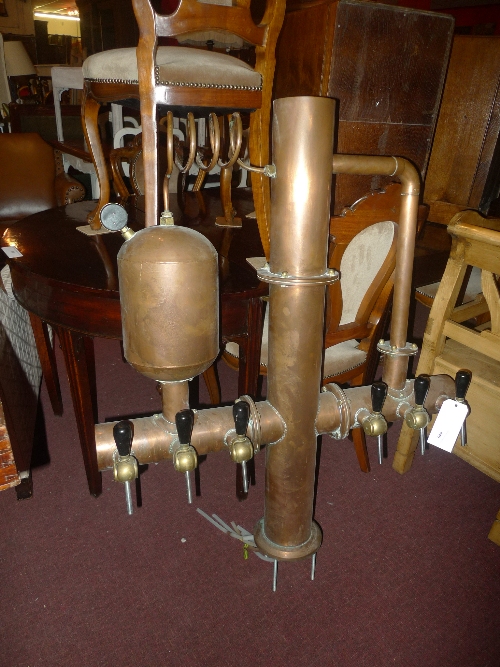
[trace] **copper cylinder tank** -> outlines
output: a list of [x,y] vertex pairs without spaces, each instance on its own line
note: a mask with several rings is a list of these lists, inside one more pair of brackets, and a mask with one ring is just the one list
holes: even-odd
[[143,229],[135,234],[133,238],[122,246],[118,258],[124,353],[127,360],[137,371],[152,379],[173,382],[189,379],[203,372],[212,364],[218,353],[219,336],[218,327],[218,271],[217,254],[211,243],[197,231],[175,226],[155,226]]

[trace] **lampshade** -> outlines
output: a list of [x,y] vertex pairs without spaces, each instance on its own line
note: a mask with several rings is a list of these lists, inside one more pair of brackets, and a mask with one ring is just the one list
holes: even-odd
[[22,42],[20,41],[4,41],[4,55],[7,75],[12,76],[33,75],[36,73],[32,62]]

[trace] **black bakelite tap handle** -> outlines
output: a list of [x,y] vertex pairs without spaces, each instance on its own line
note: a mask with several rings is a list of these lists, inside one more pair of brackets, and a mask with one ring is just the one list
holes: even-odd
[[246,435],[249,419],[249,414],[250,412],[248,403],[244,401],[239,401],[233,405],[233,416],[235,424],[235,428],[237,435],[242,436]]
[[185,409],[176,413],[175,420],[180,445],[189,445],[191,441],[191,436],[194,423],[194,412],[190,409]]
[[373,412],[381,412],[387,395],[388,387],[386,383],[381,381],[379,382],[373,382],[371,389],[371,394],[372,408]]
[[414,379],[414,385],[415,401],[416,405],[421,406],[424,404],[428,391],[429,391],[430,381],[429,376],[421,375]]
[[472,375],[471,371],[464,369],[458,371],[455,378],[456,396],[457,399],[464,399],[468,389],[471,381]]
[[131,451],[133,436],[133,424],[128,420],[122,420],[114,425],[113,430],[113,434],[116,446],[121,457],[129,456]]

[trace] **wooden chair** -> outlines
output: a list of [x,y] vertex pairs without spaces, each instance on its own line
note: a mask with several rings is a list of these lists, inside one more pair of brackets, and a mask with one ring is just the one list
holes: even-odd
[[[36,133],[0,134],[0,153],[2,157],[0,164],[0,230],[1,234],[16,221],[35,213],[59,206],[70,204],[83,199],[85,195],[85,189],[82,184],[65,173],[60,152],[56,151]],[[59,416],[63,410],[55,357],[47,324],[31,313],[30,318],[53,411]]]
[[36,133],[0,133],[0,154],[2,158],[0,162],[0,233],[17,220],[40,211],[81,200],[85,195],[85,188],[77,181],[64,172],[60,153],[56,151]]
[[[83,62],[84,92],[83,116],[85,132],[98,174],[101,190],[99,204],[89,220],[92,227],[99,228],[99,211],[109,199],[109,185],[97,127],[97,114],[101,103],[131,98],[140,99],[145,160],[146,226],[155,225],[158,221],[157,105],[186,109],[194,108],[223,113],[234,111],[251,111],[249,150],[251,164],[264,167],[269,161],[269,129],[276,42],[283,19],[285,0],[269,0],[261,25],[256,25],[251,17],[249,0],[243,0],[234,6],[212,5],[191,0],[182,0],[175,12],[169,15],[160,15],[155,12],[149,0],[132,0],[140,32],[138,49],[118,49],[95,54]],[[228,55],[194,48],[171,46],[157,46],[159,37],[172,37],[201,30],[216,30],[233,33],[256,47],[256,63],[254,67]],[[262,242],[267,256],[269,245],[269,222],[270,192],[268,179],[259,173],[252,173],[253,194]]]
[[[34,315],[30,315],[17,303],[10,288],[10,272],[4,261],[0,261],[1,274],[0,305],[0,429],[4,429],[5,435],[0,444],[0,490],[15,486],[18,498],[30,497],[32,492],[30,467],[41,374],[43,370],[53,410],[57,414],[62,414],[62,404],[54,353],[47,325]],[[0,134],[0,234],[18,220],[34,213],[83,199],[85,191],[81,184],[64,173],[60,156],[55,160],[55,151],[36,133]]]
[[[399,219],[401,185],[395,183],[388,186],[384,192],[372,193],[338,216],[332,217],[330,225],[331,241],[329,255],[329,266],[340,271],[341,279],[329,287],[327,298],[324,366],[323,371],[323,385],[332,382],[357,386],[373,382],[378,364],[377,342],[383,334],[387,324],[393,288],[397,233],[397,225],[394,221]],[[370,468],[363,429],[353,429],[352,436],[361,470],[368,472]],[[238,369],[239,346],[234,340],[227,340],[223,358],[232,368]],[[260,373],[264,376],[267,372],[267,352],[268,318],[266,313],[262,338]]]

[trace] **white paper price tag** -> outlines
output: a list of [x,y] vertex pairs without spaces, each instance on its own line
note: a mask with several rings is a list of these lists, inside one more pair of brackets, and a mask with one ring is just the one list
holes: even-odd
[[444,402],[438,414],[432,429],[428,437],[428,442],[448,452],[452,451],[456,441],[462,425],[466,418],[468,413],[468,407],[465,403],[460,403],[451,399],[444,400]]
[[2,247],[3,252],[10,258],[22,257],[23,256],[21,252],[14,246],[10,246],[6,247]]

